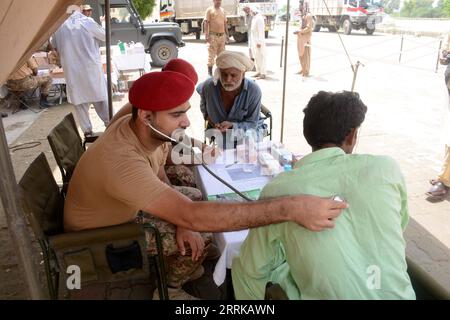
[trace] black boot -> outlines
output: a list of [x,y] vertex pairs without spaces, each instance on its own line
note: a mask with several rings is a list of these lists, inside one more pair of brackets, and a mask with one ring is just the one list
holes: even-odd
[[43,108],[48,108],[54,105],[55,104],[51,103],[47,100],[47,96],[41,95],[40,100],[40,107]]
[[208,66],[208,75],[212,77],[212,66]]

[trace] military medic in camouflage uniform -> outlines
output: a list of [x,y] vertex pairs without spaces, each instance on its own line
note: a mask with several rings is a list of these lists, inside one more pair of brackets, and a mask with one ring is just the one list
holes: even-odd
[[[219,257],[219,252],[212,243],[213,238],[211,233],[200,233],[204,243],[198,242],[203,250],[200,250],[201,254],[194,258],[190,249],[186,251],[185,255],[180,255],[176,233],[176,226],[170,223],[153,216],[144,214],[138,218],[137,222],[144,223],[152,223],[157,227],[161,235],[162,243],[164,254],[168,285],[173,288],[178,288],[187,282],[199,278],[205,272],[201,264],[207,259],[215,259]],[[166,165],[165,170],[166,174],[173,188],[193,201],[203,201],[202,192],[196,188],[193,171],[187,166],[183,165]],[[148,248],[148,252],[151,256],[156,254],[156,245],[153,232],[146,233]]]
[[208,68],[208,74],[212,77],[212,68],[215,62],[215,58],[223,51],[225,50],[225,44],[228,43],[229,39],[227,27],[227,20],[225,12],[221,6],[221,0],[213,0],[214,6],[209,7],[206,11],[204,21],[205,39],[207,43],[208,53],[208,60],[207,64]]
[[38,66],[34,58],[30,58],[25,64],[11,75],[8,80],[6,85],[10,91],[17,92],[23,92],[36,89],[38,86],[40,89],[40,104],[41,108],[47,108],[53,105],[48,102],[47,98],[52,84],[52,79],[48,76],[37,76],[37,72]]

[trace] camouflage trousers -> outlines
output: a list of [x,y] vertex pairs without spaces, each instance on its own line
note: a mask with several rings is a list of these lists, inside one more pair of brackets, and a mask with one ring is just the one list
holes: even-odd
[[[212,233],[201,233],[205,246],[202,256],[196,261],[192,261],[190,248],[186,250],[186,255],[182,256],[179,252],[176,237],[176,226],[170,223],[155,217],[146,215],[148,216],[143,217],[141,222],[154,224],[160,232],[165,260],[166,273],[169,287],[179,287],[191,280],[193,275],[199,276],[198,271],[208,254],[213,249],[212,240]],[[198,201],[202,200],[202,196],[201,191],[191,186],[195,186],[193,174],[188,167],[180,165],[181,166],[166,166],[166,173],[173,184],[179,184],[173,187],[187,197],[194,201]],[[148,245],[147,252],[151,255],[156,255],[156,247],[154,233],[149,230],[146,235]]]
[[[192,261],[191,251],[189,247],[187,247],[186,253],[183,257],[179,251],[176,239],[176,226],[168,222],[152,216],[147,216],[142,218],[142,223],[151,223],[156,226],[160,233],[161,237],[165,265],[168,285],[175,288],[180,287],[185,283],[201,276],[198,272],[203,262],[208,257],[208,252],[212,250],[213,246],[211,233],[201,233],[205,246],[202,256],[196,261]],[[150,231],[146,231],[146,238],[148,246],[147,251],[149,255],[156,255],[156,246],[154,233]],[[191,277],[196,274],[194,279]]]
[[48,96],[50,90],[52,85],[52,78],[48,76],[29,76],[23,79],[15,80],[7,80],[7,86],[11,91],[20,92],[31,90],[35,89],[35,88],[39,87],[42,95]]
[[225,50],[225,39],[226,35],[222,34],[221,36],[210,34],[209,37],[209,42],[207,43],[208,55],[208,60],[207,64],[210,68],[214,65],[216,57],[223,51]]
[[[174,165],[170,166],[166,166],[165,171],[168,178],[172,185],[177,186],[193,187],[194,189],[196,186],[193,171],[188,167],[184,165]],[[197,201],[202,199],[193,199],[191,200]]]

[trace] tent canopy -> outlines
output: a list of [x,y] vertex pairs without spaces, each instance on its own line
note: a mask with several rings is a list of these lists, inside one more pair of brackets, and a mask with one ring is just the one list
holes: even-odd
[[31,1],[17,0],[2,0],[0,3],[0,41],[2,49],[0,52],[0,84],[4,83],[7,79],[9,75],[22,65],[58,28],[69,16],[66,12],[69,5],[81,4],[83,0],[35,0]]

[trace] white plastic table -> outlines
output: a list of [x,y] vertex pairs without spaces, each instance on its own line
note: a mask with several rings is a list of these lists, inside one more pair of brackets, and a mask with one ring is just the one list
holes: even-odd
[[[246,191],[261,189],[272,179],[272,177],[260,175],[260,166],[256,164],[253,173],[242,172],[242,164],[235,164],[236,154],[236,150],[227,150],[217,159],[215,164],[209,166],[210,169],[241,192]],[[220,286],[224,281],[226,277],[226,270],[231,268],[233,259],[238,255],[241,246],[248,234],[248,229],[242,231],[214,233],[214,239],[219,249],[222,253],[216,265],[213,276],[216,285]],[[211,199],[212,196],[220,195],[218,200],[227,201],[228,196],[221,196],[225,194],[232,193],[233,191],[221,183],[207,172],[202,166],[197,166],[194,170],[195,177],[197,185],[201,190],[205,200]],[[237,196],[233,195],[233,198],[239,199]]]

